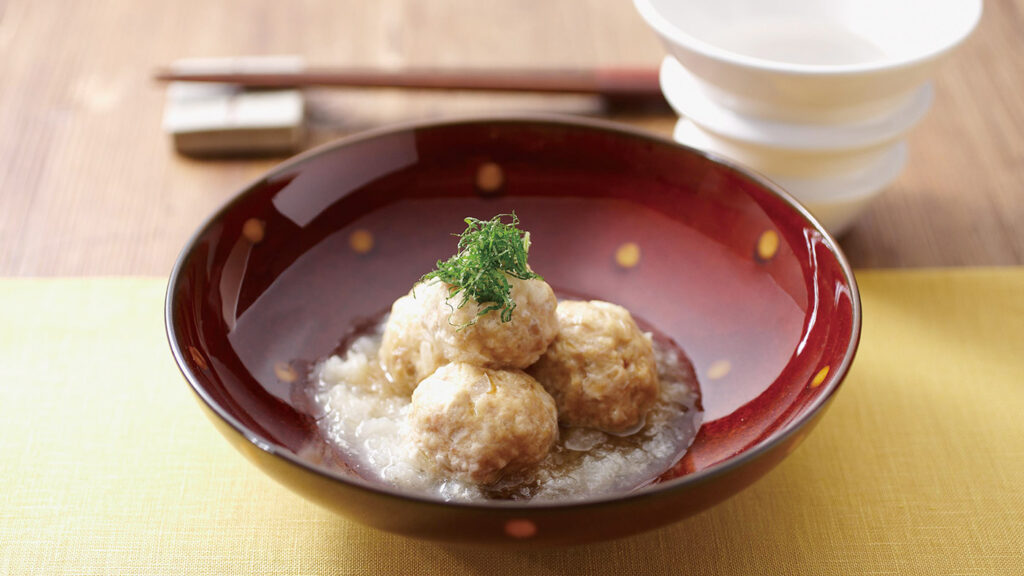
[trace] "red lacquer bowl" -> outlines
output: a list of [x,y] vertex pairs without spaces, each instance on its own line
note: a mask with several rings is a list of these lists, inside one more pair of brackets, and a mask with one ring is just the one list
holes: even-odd
[[[530,116],[401,126],[348,138],[290,160],[250,186],[204,224],[186,246],[170,278],[165,310],[168,339],[179,367],[216,426],[245,456],[281,483],[322,505],[371,526],[419,537],[466,542],[574,543],[628,535],[669,523],[717,503],[755,481],[790,452],[814,424],[847,373],[859,341],[860,305],[854,276],[834,240],[793,199],[767,181],[736,166],[669,141],[602,122]],[[693,360],[701,386],[705,416],[694,444],[663,481],[634,493],[559,505],[507,502],[448,504],[403,493],[347,474],[324,444],[299,386],[309,363],[330,353],[355,324],[382,313],[440,258],[452,253],[465,216],[484,218],[514,210],[532,236],[531,266],[558,290],[620,303],[641,321],[674,339]]]

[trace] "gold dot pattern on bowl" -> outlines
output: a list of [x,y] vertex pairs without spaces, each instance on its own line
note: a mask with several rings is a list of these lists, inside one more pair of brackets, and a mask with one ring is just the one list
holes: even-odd
[[351,233],[349,237],[349,244],[351,249],[358,254],[367,254],[373,249],[374,243],[374,237],[372,233],[364,229],[358,229]]
[[725,377],[731,370],[731,363],[727,360],[719,360],[712,363],[707,370],[707,377],[711,380],[717,380]]
[[535,523],[526,519],[511,519],[505,525],[505,533],[512,538],[521,539],[531,538],[537,534],[537,527]]
[[502,167],[493,162],[486,162],[477,168],[476,179],[476,186],[479,192],[483,194],[493,194],[498,192],[504,184],[505,179]]
[[756,257],[763,262],[769,261],[777,254],[780,243],[780,239],[778,233],[774,230],[767,230],[762,233],[758,239],[756,247]]
[[627,269],[633,268],[637,266],[640,260],[641,254],[641,250],[637,243],[631,242],[626,242],[619,246],[615,254],[615,263],[622,268]]
[[208,365],[199,350],[193,346],[189,346],[188,350],[192,360],[197,367],[202,370],[208,370]]
[[826,365],[817,372],[813,378],[810,385],[813,388],[819,386],[824,382],[828,375],[830,367]]
[[297,380],[298,376],[293,367],[288,362],[279,362],[274,365],[275,375],[279,381],[286,383],[292,383]]
[[265,222],[255,218],[250,218],[243,223],[242,233],[243,237],[253,244],[258,244],[264,239],[265,231]]

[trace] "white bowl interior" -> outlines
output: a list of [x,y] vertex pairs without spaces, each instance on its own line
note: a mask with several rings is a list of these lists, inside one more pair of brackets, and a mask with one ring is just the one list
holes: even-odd
[[797,67],[877,67],[900,64],[933,56],[953,46],[969,34],[980,16],[981,0],[637,0],[638,8],[648,16],[655,15],[661,20],[661,28],[675,40],[700,52],[711,53],[722,58]]

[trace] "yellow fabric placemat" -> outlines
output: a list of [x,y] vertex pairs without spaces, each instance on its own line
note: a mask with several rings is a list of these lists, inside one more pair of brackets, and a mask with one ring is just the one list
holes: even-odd
[[162,328],[163,279],[108,279],[0,280],[0,435],[0,573],[293,574],[412,574],[416,573],[605,574],[629,573],[702,574],[1022,574],[1024,566],[1024,268],[942,271],[867,271],[858,273],[864,303],[864,330],[858,360],[829,412],[801,448],[759,483],[722,505],[662,530],[619,541],[567,549],[512,551],[464,548],[410,540],[363,527],[311,505],[264,476],[230,448],[206,420],[172,362]]

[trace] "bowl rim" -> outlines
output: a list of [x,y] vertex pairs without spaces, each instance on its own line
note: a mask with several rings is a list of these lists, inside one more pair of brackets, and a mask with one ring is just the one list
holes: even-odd
[[654,6],[654,0],[633,0],[634,6],[645,22],[669,43],[711,60],[755,71],[770,72],[802,77],[868,74],[908,68],[927,63],[950,51],[967,39],[979,23],[983,10],[983,0],[968,0],[961,2],[964,13],[969,15],[956,32],[927,51],[904,57],[885,57],[865,63],[835,65],[821,64],[802,64],[772,60],[750,56],[722,48],[691,35],[673,23]]
[[822,123],[806,121],[788,121],[744,115],[719,104],[700,90],[699,80],[672,55],[665,55],[659,69],[659,83],[666,100],[679,117],[689,119],[705,131],[752,146],[795,152],[840,152],[877,146],[903,138],[924,119],[933,104],[935,91],[932,81],[927,81],[912,90],[889,110],[841,123]]
[[[616,506],[658,497],[663,494],[710,481],[761,457],[795,434],[824,409],[847,376],[859,344],[862,322],[861,300],[853,271],[837,242],[814,216],[787,192],[764,176],[735,162],[711,153],[690,147],[642,129],[606,120],[557,114],[527,113],[464,115],[397,123],[353,134],[315,147],[283,161],[240,189],[207,218],[188,239],[176,260],[168,280],[164,306],[165,333],[178,369],[200,401],[230,428],[260,451],[328,481],[339,482],[352,488],[366,490],[378,496],[393,498],[414,504],[481,511],[498,510],[530,512],[567,510],[588,507]],[[465,125],[495,123],[506,124],[562,126],[600,131],[665,146],[684,149],[719,164],[756,183],[798,212],[823,238],[825,244],[834,255],[850,288],[851,310],[851,329],[850,340],[844,355],[822,392],[797,419],[791,420],[750,449],[702,470],[655,485],[643,487],[630,492],[558,502],[508,501],[491,500],[480,502],[445,501],[338,474],[327,468],[308,462],[276,442],[263,438],[231,415],[212,398],[190,368],[173,324],[175,312],[174,297],[185,264],[200,238],[251,191],[264,182],[309,160],[359,142],[426,129]]]

